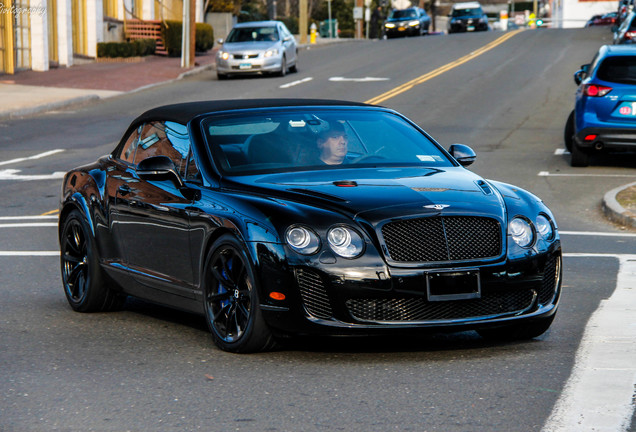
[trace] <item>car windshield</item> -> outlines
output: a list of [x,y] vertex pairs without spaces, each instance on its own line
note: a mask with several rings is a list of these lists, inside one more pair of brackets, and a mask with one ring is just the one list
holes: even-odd
[[413,18],[417,18],[417,13],[413,10],[393,10],[390,15],[388,19],[400,19]]
[[279,41],[278,29],[274,26],[270,27],[247,27],[233,28],[226,40],[226,42],[236,43],[237,42],[247,42],[270,41]]
[[463,9],[454,9],[452,13],[452,17],[478,16],[482,14],[481,9],[477,8],[467,8]]
[[398,115],[380,110],[312,109],[212,116],[202,122],[207,142],[216,165],[225,175],[248,175],[261,173],[342,168],[407,166],[448,167],[453,165],[443,150],[422,132]]
[[609,57],[604,60],[599,67],[597,74],[598,78],[604,81],[617,83],[632,84],[636,84],[636,56],[621,56],[619,57]]

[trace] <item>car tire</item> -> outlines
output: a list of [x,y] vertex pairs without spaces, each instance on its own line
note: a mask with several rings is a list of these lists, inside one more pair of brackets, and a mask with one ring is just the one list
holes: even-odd
[[585,167],[589,166],[590,158],[589,153],[574,142],[573,142],[572,146],[571,155],[571,167]]
[[564,138],[565,148],[570,152],[572,152],[572,147],[574,132],[574,118],[575,112],[573,110],[568,117],[564,130]]
[[287,73],[287,67],[286,58],[287,57],[283,56],[281,62],[281,69],[279,73],[279,76],[284,77]]
[[519,323],[498,327],[486,328],[478,330],[479,335],[485,339],[500,341],[526,340],[535,338],[545,333],[551,325],[556,315],[556,313],[548,317],[535,320],[529,323]]
[[261,312],[255,272],[245,248],[233,235],[225,234],[215,241],[206,259],[202,277],[205,318],[217,346],[224,351],[239,353],[256,352],[273,349],[277,343],[264,320]]
[[72,210],[62,223],[60,242],[60,257],[61,273],[65,294],[69,304],[77,312],[90,312],[107,311],[120,309],[125,301],[125,296],[110,289],[107,284],[108,280],[100,266],[94,239],[84,216],[77,210]]
[[296,55],[296,59],[294,65],[289,67],[289,72],[293,73],[297,73],[298,71],[298,58]]

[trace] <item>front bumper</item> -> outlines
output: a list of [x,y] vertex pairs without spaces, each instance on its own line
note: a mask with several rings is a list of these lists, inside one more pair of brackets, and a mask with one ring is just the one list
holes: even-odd
[[396,24],[396,26],[392,28],[385,27],[385,35],[388,37],[393,37],[414,36],[419,35],[421,31],[420,29],[420,25],[414,26],[404,25],[400,25]]
[[262,299],[269,290],[280,290],[282,286],[289,287],[286,301],[281,303],[265,302],[261,305],[264,317],[272,329],[280,333],[347,335],[377,334],[408,329],[419,331],[460,331],[482,328],[508,322],[548,317],[556,312],[560,294],[561,266],[561,250],[558,241],[550,251],[519,262],[502,262],[481,266],[451,267],[454,272],[479,272],[480,287],[479,297],[462,299],[434,297],[427,287],[427,273],[439,273],[440,269],[410,269],[387,267],[385,272],[372,267],[348,275],[334,272],[328,267],[295,266],[284,273],[270,274],[262,279]]
[[223,74],[243,74],[266,73],[271,73],[280,72],[281,69],[282,57],[273,57],[265,58],[260,56],[255,58],[239,59],[232,58],[231,55],[229,59],[225,60],[217,56],[216,63],[217,72]]
[[607,150],[636,150],[636,128],[601,128],[591,127],[582,130],[575,134],[574,138],[575,142],[579,147],[584,149]]
[[483,31],[488,31],[488,23],[479,22],[478,20],[467,21],[463,20],[459,21],[452,22],[449,26],[449,32],[454,33],[462,32]]

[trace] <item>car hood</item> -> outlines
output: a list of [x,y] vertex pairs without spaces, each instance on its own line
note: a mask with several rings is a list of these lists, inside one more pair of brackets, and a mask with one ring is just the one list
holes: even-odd
[[236,187],[247,190],[256,190],[270,197],[312,205],[323,208],[328,208],[345,213],[354,218],[362,218],[373,224],[390,218],[432,214],[458,214],[487,215],[505,221],[505,208],[503,198],[493,186],[474,173],[458,166],[440,169],[426,168],[394,168],[346,169],[277,174],[233,178],[228,187]]
[[455,17],[451,17],[451,20],[464,20],[473,19],[473,20],[482,18],[483,16],[483,14],[471,14],[469,15],[464,15]]
[[231,43],[227,42],[223,44],[222,49],[224,51],[232,53],[237,52],[260,52],[275,48],[279,45],[279,41],[262,41],[260,42],[241,42]]
[[415,20],[417,21],[419,19],[416,17],[412,17],[414,18],[389,18],[385,21],[388,22],[394,23],[401,22],[409,22]]

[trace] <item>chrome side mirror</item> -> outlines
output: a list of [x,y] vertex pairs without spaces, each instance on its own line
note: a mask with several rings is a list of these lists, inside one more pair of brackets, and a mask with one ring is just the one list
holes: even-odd
[[476,159],[476,153],[469,146],[461,144],[454,144],[449,147],[449,152],[457,161],[460,165],[465,167],[471,165]]

